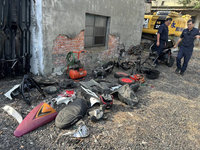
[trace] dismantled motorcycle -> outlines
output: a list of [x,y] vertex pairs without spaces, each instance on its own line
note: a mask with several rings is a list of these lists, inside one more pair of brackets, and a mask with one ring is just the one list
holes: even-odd
[[[106,90],[107,88],[101,86],[100,84],[93,80],[92,80],[88,82],[83,82],[79,84],[83,85],[81,86],[82,90],[82,94],[84,98],[90,100],[91,107],[92,106],[96,103],[104,105],[106,109],[110,109],[112,107],[113,103],[113,97],[109,94],[113,91]],[[96,92],[93,92],[94,91]]]
[[137,46],[131,45],[127,51],[129,55],[140,55],[140,52],[145,48],[140,45],[135,45]]
[[[134,63],[134,64],[132,68],[131,74],[133,75],[137,75],[137,73],[146,74],[146,77],[149,79],[155,79],[159,78],[160,72],[157,70],[151,68],[153,68],[151,63],[149,68],[149,62],[148,64],[147,59],[148,59],[150,58],[145,59],[142,63],[141,53],[140,51],[140,55],[139,55]],[[144,78],[142,77],[141,77],[142,79]]]
[[97,67],[96,69],[92,71],[93,77],[96,78],[101,77],[99,78],[104,78],[113,71],[114,66],[114,62],[112,61],[108,61],[110,62],[104,64],[100,67]]
[[119,54],[117,62],[116,61],[115,66],[118,68],[122,68],[123,70],[127,70],[131,69],[132,63],[133,62],[129,62],[131,61],[125,59],[125,55],[126,53],[124,44],[120,44],[118,47]]
[[[148,63],[150,66],[155,67],[158,62],[165,64],[169,67],[172,67],[174,63],[175,60],[173,56],[172,57],[172,53],[171,49],[174,45],[174,41],[170,40],[166,43],[166,46],[163,51],[160,55],[157,54],[156,47],[156,43],[154,43],[150,46],[150,50],[149,57],[142,63]],[[149,59],[150,61],[150,62],[148,61]]]

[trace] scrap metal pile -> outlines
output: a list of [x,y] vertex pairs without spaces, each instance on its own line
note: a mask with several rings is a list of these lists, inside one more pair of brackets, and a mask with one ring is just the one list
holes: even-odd
[[[127,53],[122,44],[119,50],[119,58],[117,62],[111,61],[97,67],[89,74],[85,70],[78,57],[78,61],[73,55],[73,52],[67,55],[68,62],[67,65],[67,72],[69,75],[69,79],[66,79],[59,83],[47,79],[36,81],[28,75],[25,75],[21,83],[15,86],[4,95],[10,99],[18,97],[18,99],[23,98],[28,105],[31,105],[31,97],[30,93],[32,88],[37,88],[43,97],[48,94],[56,94],[60,92],[61,93],[48,100],[44,101],[39,104],[25,117],[23,121],[21,115],[11,107],[5,105],[4,110],[17,119],[20,124],[13,133],[17,137],[23,136],[33,130],[54,120],[57,128],[64,129],[68,129],[63,135],[67,135],[71,137],[85,137],[89,136],[89,130],[88,128],[82,119],[86,116],[94,123],[107,119],[106,111],[108,110],[112,111],[112,106],[114,105],[114,101],[117,100],[132,108],[134,108],[141,101],[137,96],[137,92],[141,85],[145,83],[146,78],[151,79],[158,79],[160,71],[145,66],[147,61],[142,62],[141,55],[142,48],[138,47],[135,47],[137,51],[137,58],[136,60],[126,60],[126,54],[130,53],[130,51],[135,51],[133,46]],[[123,72],[112,72],[116,66],[118,69],[131,70],[130,74]],[[74,130],[69,130],[74,125],[78,127]],[[55,84],[61,89],[58,89],[54,86]],[[39,86],[45,87],[43,89]],[[73,59],[69,58],[73,56]],[[151,60],[151,57],[147,58]]]

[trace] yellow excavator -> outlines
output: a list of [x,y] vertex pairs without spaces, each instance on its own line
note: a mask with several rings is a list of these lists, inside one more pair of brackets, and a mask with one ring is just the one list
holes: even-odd
[[166,18],[172,18],[172,22],[169,27],[169,34],[170,38],[175,39],[175,37],[179,37],[181,34],[183,30],[183,29],[187,28],[187,21],[192,18],[191,17],[190,15],[181,15],[180,13],[169,11],[160,11],[156,12],[152,15],[145,15],[144,18],[143,28],[142,33],[142,37],[143,39],[147,39],[153,41],[157,40],[156,39],[156,35],[158,31],[159,26],[165,22]]

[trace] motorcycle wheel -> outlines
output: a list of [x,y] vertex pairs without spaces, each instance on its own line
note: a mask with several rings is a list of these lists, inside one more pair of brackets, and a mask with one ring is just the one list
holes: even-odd
[[171,55],[169,59],[166,63],[166,64],[168,67],[172,67],[174,63],[175,60]]

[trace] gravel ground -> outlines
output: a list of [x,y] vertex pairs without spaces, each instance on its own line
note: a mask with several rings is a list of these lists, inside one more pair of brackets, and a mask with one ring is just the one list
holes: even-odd
[[[165,150],[172,150],[183,149],[187,150],[200,148],[200,76],[200,51],[196,50],[189,64],[188,69],[184,77],[174,74],[175,64],[171,69],[164,65],[160,65],[157,69],[161,71],[160,78],[156,80],[147,80],[137,93],[140,102],[133,110],[126,105],[116,100],[111,110],[107,111],[107,115],[108,119],[95,123],[90,121],[87,116],[83,119],[90,131],[90,136],[83,139],[77,139],[66,136],[59,136],[67,131],[56,128],[54,121],[37,129],[36,130],[21,137],[17,138],[12,134],[18,125],[17,121],[14,119],[1,109],[0,110],[0,149],[72,149],[141,149],[156,150],[160,149]],[[31,92],[33,101],[32,106],[26,105],[24,101],[19,99],[10,101],[4,97],[3,94],[15,85],[21,81],[21,78],[13,79],[7,79],[9,78],[0,81],[0,108],[7,104],[13,107],[25,117],[34,107],[44,100],[50,99],[53,97],[49,95],[44,99],[34,90]],[[59,82],[63,78],[59,77],[55,79]],[[113,74],[108,77],[113,79]]]

